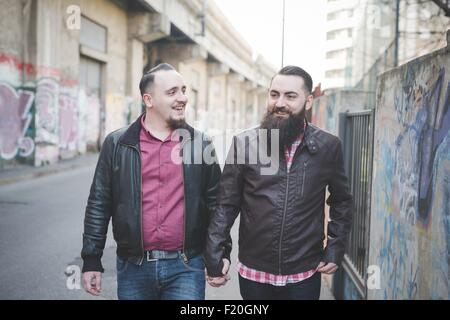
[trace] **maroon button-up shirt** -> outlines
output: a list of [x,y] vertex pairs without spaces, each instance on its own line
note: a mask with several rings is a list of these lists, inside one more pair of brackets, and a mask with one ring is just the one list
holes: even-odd
[[[144,126],[145,115],[141,121],[142,127],[140,134],[140,142],[142,170],[142,227],[144,246],[144,250],[178,250],[183,247],[184,227],[184,194],[183,171],[180,156],[180,143],[178,138],[171,135],[162,141],[155,137]],[[171,160],[172,155],[177,157],[176,161]]]

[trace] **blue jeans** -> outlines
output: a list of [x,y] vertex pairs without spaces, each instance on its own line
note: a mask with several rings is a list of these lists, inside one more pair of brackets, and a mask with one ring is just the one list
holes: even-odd
[[119,300],[205,300],[205,266],[201,255],[189,259],[187,263],[181,258],[151,261],[144,260],[140,266],[126,261],[117,256],[117,279],[118,287],[117,291]]
[[313,276],[297,283],[288,284],[285,286],[274,286],[270,284],[266,284],[253,281],[246,279],[239,275],[239,282],[241,295],[244,300],[318,300],[320,296],[321,280],[321,272],[316,272]]

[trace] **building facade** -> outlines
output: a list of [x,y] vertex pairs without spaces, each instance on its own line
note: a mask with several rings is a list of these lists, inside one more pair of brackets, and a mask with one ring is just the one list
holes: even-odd
[[[326,69],[322,89],[341,88],[347,89],[354,87],[361,90],[375,91],[376,75],[393,67],[397,59],[397,66],[406,63],[418,57],[429,53],[446,46],[445,35],[450,26],[450,18],[446,16],[441,8],[432,1],[416,1],[408,0],[390,1],[368,0],[327,0],[327,35]],[[395,40],[398,36],[398,54],[396,59],[395,54]],[[398,13],[398,34],[396,29],[397,13],[397,5],[399,6]]]
[[161,61],[170,63],[183,74],[188,86],[187,122],[215,136],[228,129],[235,130],[257,123],[263,111],[267,85],[275,69],[260,56],[253,60],[251,48],[230,25],[214,2],[178,0],[157,1],[147,0],[69,0],[54,1],[48,0],[1,0],[0,28],[0,169],[23,163],[38,166],[54,163],[61,159],[72,158],[91,149],[98,150],[107,133],[129,124],[143,112],[139,88],[139,82],[143,73]]
[[349,87],[351,86],[352,67],[351,62],[353,58],[353,41],[355,29],[357,22],[357,17],[355,14],[358,2],[357,0],[327,0],[326,34],[325,71],[322,85],[322,89]]

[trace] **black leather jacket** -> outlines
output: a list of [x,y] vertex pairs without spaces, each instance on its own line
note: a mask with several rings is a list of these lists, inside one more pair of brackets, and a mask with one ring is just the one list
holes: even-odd
[[[144,257],[142,233],[141,192],[141,162],[139,140],[139,136],[141,128],[141,116],[139,119],[128,127],[115,131],[107,136],[101,150],[87,204],[84,223],[83,246],[81,254],[84,261],[83,272],[90,271],[103,271],[101,259],[105,243],[109,221],[112,217],[113,236],[117,243],[117,255],[135,264],[141,264]],[[182,140],[183,173],[184,182],[185,216],[183,252],[186,260],[204,252],[207,228],[211,214],[215,211],[216,197],[221,171],[217,161],[211,163],[204,161],[203,152],[208,147],[207,153],[215,157],[214,149],[210,140],[200,132],[189,127],[189,137]],[[201,139],[202,143],[197,143],[197,139]]]
[[[228,250],[226,240],[235,219],[240,211],[239,250],[239,260],[248,267],[261,271],[284,275],[300,273],[316,268],[320,261],[341,263],[350,229],[353,207],[352,196],[349,191],[349,184],[344,170],[341,143],[338,138],[308,123],[303,142],[295,153],[292,165],[288,174],[284,153],[279,156],[279,168],[273,175],[261,175],[260,170],[262,166],[259,160],[252,164],[247,151],[255,149],[259,141],[259,128],[250,129],[234,137],[232,148],[223,171],[219,189],[217,210],[209,226],[205,262],[210,276],[221,276],[223,254]],[[326,201],[330,206],[330,221],[328,225],[328,240],[326,248],[323,247],[324,237],[324,210],[326,190],[327,185],[330,195]],[[239,160],[245,146],[245,161]]]

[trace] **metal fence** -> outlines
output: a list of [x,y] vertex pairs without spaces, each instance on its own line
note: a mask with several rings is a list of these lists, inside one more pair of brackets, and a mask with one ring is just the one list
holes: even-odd
[[340,135],[343,140],[344,158],[346,171],[349,178],[350,186],[354,199],[354,205],[355,209],[352,224],[351,233],[349,239],[348,248],[344,257],[343,268],[345,272],[355,285],[362,299],[366,298],[367,292],[366,283],[367,277],[370,219],[370,209],[373,149],[374,126],[373,123],[373,110],[341,114]]

